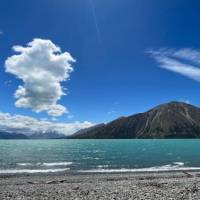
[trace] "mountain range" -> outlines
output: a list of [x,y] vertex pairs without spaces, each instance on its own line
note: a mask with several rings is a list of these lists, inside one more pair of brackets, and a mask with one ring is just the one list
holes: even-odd
[[19,134],[6,132],[4,131],[5,132],[0,132],[0,139],[28,139],[28,137],[27,136],[23,134]]
[[0,134],[0,139],[56,139],[65,138],[66,136],[62,134],[55,132],[47,132],[43,133],[37,132],[30,135],[22,134],[11,132],[1,131]]
[[200,108],[194,106],[183,102],[177,102],[173,101],[168,103],[160,105],[146,112],[142,113],[135,114],[127,117],[121,117],[117,119],[106,124],[101,124],[91,128],[82,130],[72,135],[67,138],[80,139],[115,139],[148,138],[156,139],[167,138],[200,138]]
[[125,117],[121,117],[110,122],[106,123],[99,124],[89,128],[80,130],[77,132],[69,136],[53,131],[43,133],[37,132],[27,135],[28,134],[23,134],[8,132],[0,130],[0,139],[135,139],[139,138],[144,139],[150,138],[154,139],[173,138],[200,138],[200,108],[186,103],[173,101],[168,103],[160,105],[143,113],[140,113]]

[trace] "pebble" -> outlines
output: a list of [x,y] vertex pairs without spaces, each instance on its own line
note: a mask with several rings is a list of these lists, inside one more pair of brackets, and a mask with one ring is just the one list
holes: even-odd
[[[22,176],[24,175],[13,177],[0,177],[0,200],[24,200],[65,200],[111,200],[153,200],[157,199],[162,200],[175,200],[180,199],[187,200],[185,199],[200,200],[200,176],[194,175],[190,177],[184,175],[180,173],[166,174],[161,174],[124,174],[78,175],[46,175]],[[58,181],[62,179],[64,181]],[[47,184],[49,183],[55,183],[53,184]]]

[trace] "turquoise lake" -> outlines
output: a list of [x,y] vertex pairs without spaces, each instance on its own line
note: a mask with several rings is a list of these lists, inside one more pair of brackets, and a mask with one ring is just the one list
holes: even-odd
[[195,140],[191,139],[171,140],[165,139],[167,140],[0,140],[0,174],[7,173],[19,173],[54,172],[65,171],[69,173],[72,172],[86,173],[99,172],[126,172],[149,171],[163,171],[186,170],[200,170],[200,140],[196,139]]

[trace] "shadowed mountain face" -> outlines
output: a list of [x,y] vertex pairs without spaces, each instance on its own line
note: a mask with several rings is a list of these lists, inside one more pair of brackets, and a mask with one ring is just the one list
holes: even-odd
[[76,133],[69,138],[106,138],[167,138],[200,138],[200,108],[185,103],[179,102],[171,102],[169,103],[160,105],[144,113],[137,114],[127,117],[122,117],[111,122],[110,123],[101,125],[88,130],[83,131],[78,134]]

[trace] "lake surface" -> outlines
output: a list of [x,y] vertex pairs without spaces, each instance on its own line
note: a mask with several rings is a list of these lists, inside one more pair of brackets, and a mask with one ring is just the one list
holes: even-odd
[[0,140],[0,173],[17,173],[56,172],[60,171],[85,173],[100,172],[126,172],[149,171],[193,170],[200,170],[200,140],[196,139],[183,139],[179,140]]

